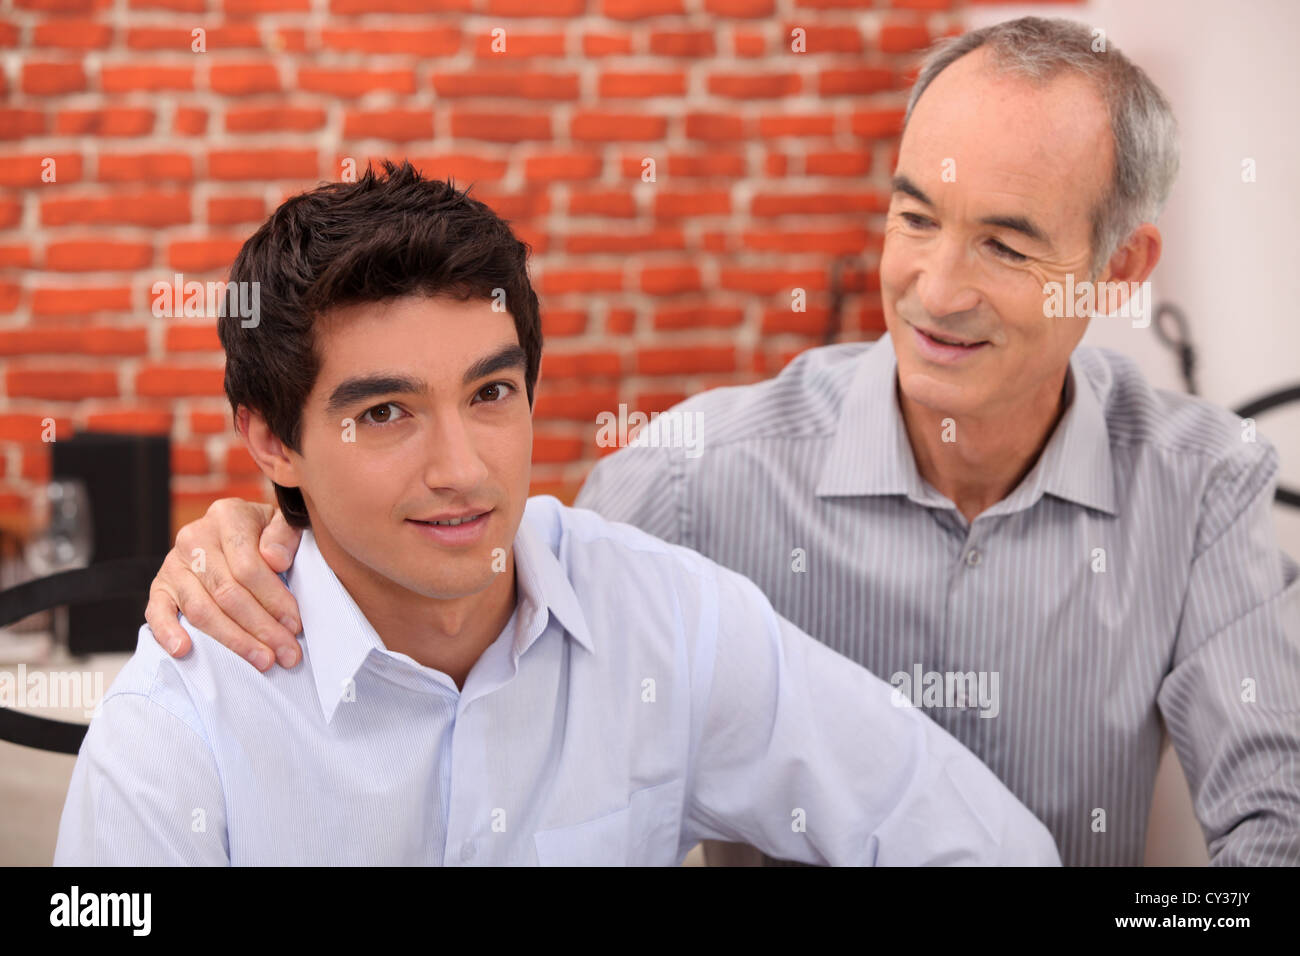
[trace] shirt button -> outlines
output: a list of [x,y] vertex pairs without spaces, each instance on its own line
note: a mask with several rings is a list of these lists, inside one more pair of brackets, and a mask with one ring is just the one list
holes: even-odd
[[965,559],[967,566],[974,567],[980,563],[982,556],[981,552],[976,548],[972,548],[966,553]]
[[460,852],[460,857],[463,862],[467,862],[473,859],[476,854],[476,849],[475,844],[471,841],[466,841],[462,846]]

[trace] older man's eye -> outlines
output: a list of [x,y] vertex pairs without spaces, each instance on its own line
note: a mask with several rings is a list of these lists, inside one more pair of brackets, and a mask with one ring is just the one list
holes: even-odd
[[915,228],[922,228],[930,221],[923,217],[913,213],[904,212],[899,214],[901,218],[905,221],[908,226]]
[[997,240],[990,240],[997,254],[1013,262],[1021,262],[1026,261],[1028,257],[1013,250]]

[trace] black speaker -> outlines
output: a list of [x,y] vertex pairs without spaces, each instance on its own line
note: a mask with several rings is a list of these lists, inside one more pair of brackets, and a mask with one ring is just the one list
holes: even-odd
[[[171,545],[170,440],[167,435],[143,435],[85,432],[52,444],[52,478],[82,480],[88,492],[93,537],[91,565],[116,558],[151,557],[160,567]],[[145,589],[136,597],[116,598],[68,608],[68,648],[77,655],[109,651],[130,651],[135,648],[148,597]]]

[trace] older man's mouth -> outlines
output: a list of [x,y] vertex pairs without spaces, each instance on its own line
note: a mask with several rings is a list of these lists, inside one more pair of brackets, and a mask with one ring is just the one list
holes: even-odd
[[991,343],[986,340],[972,340],[925,330],[917,326],[912,326],[917,342],[919,350],[923,356],[936,361],[949,363],[959,361],[979,352]]

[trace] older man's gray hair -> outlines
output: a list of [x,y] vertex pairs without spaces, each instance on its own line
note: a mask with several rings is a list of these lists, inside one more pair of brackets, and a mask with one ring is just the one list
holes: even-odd
[[1155,222],[1170,193],[1179,168],[1178,127],[1168,101],[1149,77],[1107,40],[1102,45],[1090,27],[1069,20],[1026,17],[979,29],[939,42],[928,52],[910,96],[905,118],[906,125],[923,91],[944,68],[973,49],[988,46],[992,69],[1046,83],[1063,71],[1077,71],[1090,79],[1106,104],[1114,140],[1114,165],[1109,189],[1091,215],[1091,274],[1095,279],[1124,240],[1143,222]]

